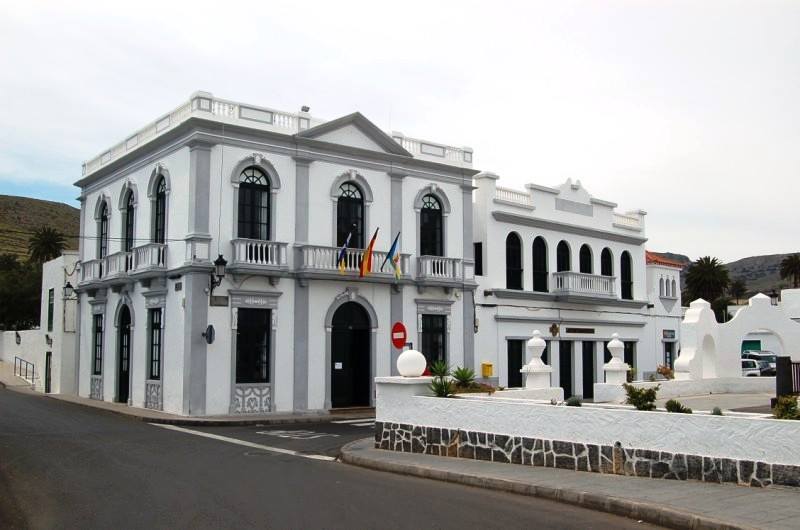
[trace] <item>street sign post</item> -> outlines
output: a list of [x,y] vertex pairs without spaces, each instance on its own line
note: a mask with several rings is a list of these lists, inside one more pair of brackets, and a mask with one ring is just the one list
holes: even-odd
[[397,349],[402,349],[406,343],[407,339],[407,332],[406,328],[403,323],[398,321],[393,324],[391,331],[391,338],[393,346]]

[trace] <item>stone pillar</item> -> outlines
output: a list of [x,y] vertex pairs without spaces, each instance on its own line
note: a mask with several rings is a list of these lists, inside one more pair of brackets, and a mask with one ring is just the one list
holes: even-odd
[[540,357],[546,346],[545,341],[541,338],[541,334],[539,330],[533,330],[532,338],[527,341],[526,346],[530,360],[521,370],[525,379],[525,389],[542,389],[551,387],[551,378],[552,368],[544,363]]
[[[294,356],[293,371],[293,410],[304,410],[308,408],[308,380],[309,376],[308,353],[309,317],[309,291],[302,279],[294,279],[294,326],[293,349]],[[309,238],[309,177],[311,160],[294,156],[296,166],[295,211],[295,244],[302,244],[307,243]],[[296,269],[299,264],[300,254],[299,249],[295,254],[294,265]],[[321,369],[329,370],[327,366]]]
[[185,306],[184,311],[185,321],[183,339],[184,368],[183,373],[183,414],[195,416],[205,414],[206,399],[207,361],[207,344],[202,335],[208,324],[209,299],[206,290],[209,285],[209,272],[189,272],[182,277]]
[[583,396],[584,391],[583,386],[583,341],[573,341],[573,371],[572,375],[573,381],[573,395],[579,396]]
[[[473,224],[473,205],[472,200],[473,186],[471,181],[462,185],[462,205],[463,215],[462,224],[463,230],[462,241],[464,262],[469,264],[470,269],[474,271]],[[474,327],[474,291],[465,289],[462,293],[463,339],[464,359],[463,357],[464,366],[475,368],[474,351],[475,336]],[[475,281],[470,278],[470,282]]]
[[551,387],[560,387],[559,372],[560,374],[560,342],[556,340],[550,340],[550,365],[552,369],[551,376]]
[[618,334],[614,333],[611,340],[607,346],[612,355],[612,359],[604,365],[606,384],[619,385],[627,382],[627,374],[629,367],[624,361],[624,344],[618,338]]

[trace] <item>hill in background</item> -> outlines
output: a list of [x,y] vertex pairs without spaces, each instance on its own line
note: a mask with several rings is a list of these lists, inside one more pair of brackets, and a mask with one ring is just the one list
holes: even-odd
[[[13,254],[19,257],[21,262],[28,258],[28,239],[35,230],[43,226],[48,226],[57,230],[67,236],[75,236],[79,234],[80,213],[78,209],[62,203],[17,196],[0,195],[0,254]],[[78,237],[66,237],[67,249],[78,250]]]

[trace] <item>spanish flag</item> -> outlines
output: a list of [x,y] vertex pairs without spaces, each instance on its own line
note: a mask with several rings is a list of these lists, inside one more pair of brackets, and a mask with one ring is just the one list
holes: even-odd
[[376,241],[379,228],[377,228],[373,236],[363,254],[360,269],[359,277],[364,277],[368,275],[371,271],[372,265],[372,255],[374,246]]

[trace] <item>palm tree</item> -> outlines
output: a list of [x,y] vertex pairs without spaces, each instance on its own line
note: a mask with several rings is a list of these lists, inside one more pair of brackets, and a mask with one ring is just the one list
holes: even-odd
[[698,259],[689,265],[686,276],[686,290],[690,300],[701,298],[711,303],[713,302],[724,294],[730,283],[728,271],[724,264],[717,259],[709,256],[705,256]]
[[728,288],[728,294],[736,300],[736,304],[739,305],[740,298],[744,297],[747,292],[747,286],[745,281],[741,279],[734,279],[730,284]]
[[780,266],[780,275],[782,279],[792,278],[793,285],[794,289],[800,287],[800,253],[786,255],[782,260]]
[[57,230],[47,226],[43,226],[36,230],[29,240],[28,247],[29,256],[31,262],[39,264],[58,257],[66,247],[65,239],[63,234]]

